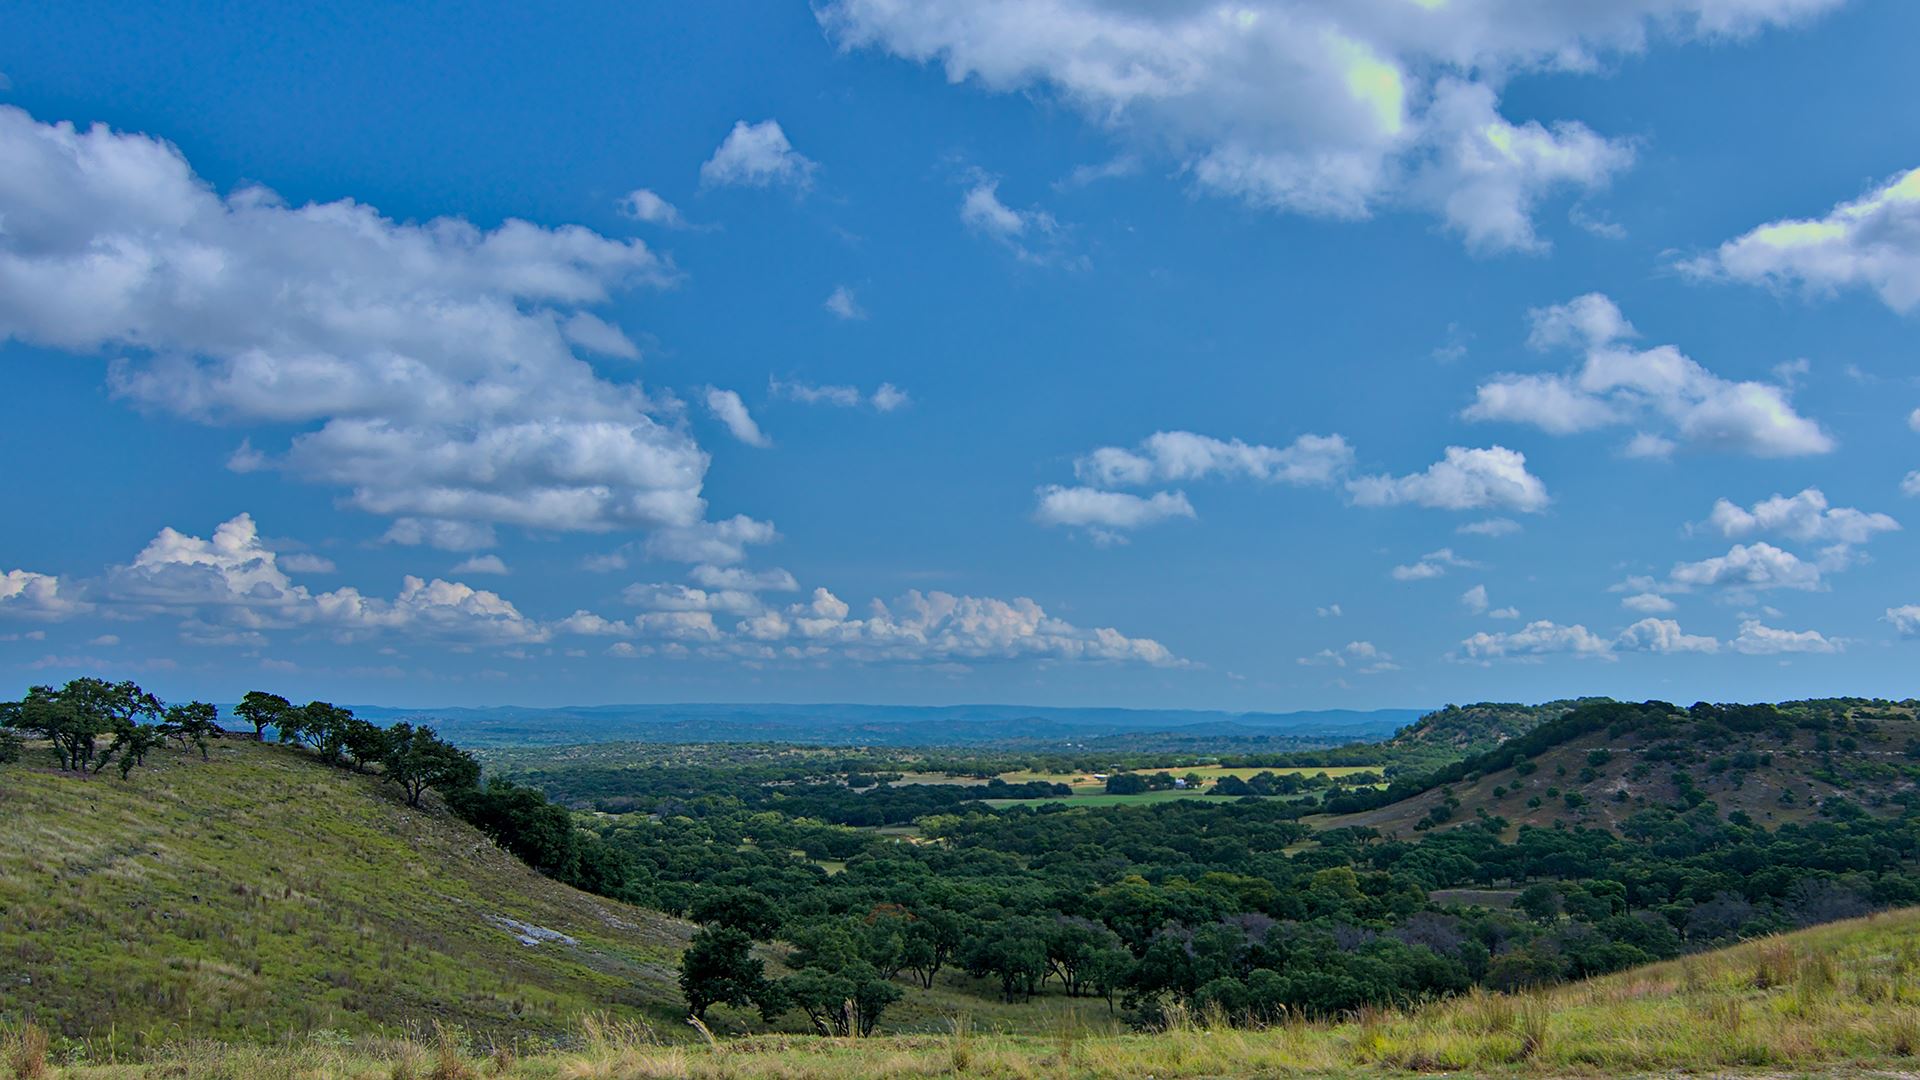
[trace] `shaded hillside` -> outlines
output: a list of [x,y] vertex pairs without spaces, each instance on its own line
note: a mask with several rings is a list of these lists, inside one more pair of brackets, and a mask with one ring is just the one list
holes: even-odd
[[824,1039],[765,1036],[692,1046],[663,1046],[645,1032],[599,1028],[579,1047],[564,1052],[482,1063],[472,1049],[410,1045],[342,1047],[299,1043],[278,1050],[208,1047],[184,1049],[158,1066],[56,1068],[55,1080],[133,1080],[154,1075],[299,1076],[314,1080],[424,1075],[499,1075],[514,1080],[557,1077],[683,1077],[707,1080],[904,1080],[931,1076],[1125,1078],[1199,1078],[1456,1072],[1471,1075],[1668,1075],[1693,1073],[1821,1076],[1910,1075],[1920,1042],[1911,986],[1920,969],[1920,911],[1905,910],[1839,923],[1547,990],[1520,994],[1471,995],[1407,1010],[1379,1010],[1339,1023],[1290,1022],[1256,1030],[1210,1026],[1200,1017],[1175,1017],[1166,1031],[1127,1035],[1086,1035],[1063,1025],[1051,1036],[1017,1036],[963,1028],[938,1036]]
[[394,786],[325,765],[289,748],[229,740],[214,743],[210,762],[169,749],[154,753],[128,782],[110,774],[85,778],[45,769],[42,750],[0,770],[0,817],[6,821],[0,868],[0,1018],[35,1017],[62,1036],[125,1047],[204,1036],[255,1042],[318,1029],[365,1032],[415,1030],[438,1019],[477,1032],[557,1033],[589,1009],[631,1015],[677,1002],[673,970],[688,928],[663,916],[578,892],[542,877],[440,809],[408,810]]
[[1387,804],[1321,820],[1322,827],[1364,826],[1405,837],[1425,828],[1446,828],[1492,816],[1513,826],[1563,823],[1621,830],[1635,814],[1655,807],[1683,811],[1710,804],[1723,819],[1739,813],[1764,828],[1826,816],[1895,815],[1920,797],[1920,722],[1911,703],[1837,699],[1756,706],[1697,706],[1687,711],[1664,705],[1588,704],[1478,757],[1467,759],[1414,786],[1426,788]]
[[1414,723],[1396,732],[1386,745],[1399,752],[1429,751],[1438,756],[1461,757],[1488,751],[1509,739],[1529,733],[1543,724],[1557,719],[1580,706],[1605,702],[1607,698],[1580,698],[1558,700],[1536,705],[1484,702],[1462,706],[1450,705],[1425,715]]

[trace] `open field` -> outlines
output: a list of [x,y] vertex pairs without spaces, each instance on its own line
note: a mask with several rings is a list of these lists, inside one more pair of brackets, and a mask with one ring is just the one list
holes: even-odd
[[[133,1080],[156,1076],[242,1080],[386,1080],[390,1077],[505,1077],[523,1080],[632,1080],[674,1077],[755,1080],[888,1080],[945,1075],[1002,1078],[1177,1078],[1454,1072],[1498,1076],[1667,1074],[1677,1072],[1854,1076],[1884,1074],[1911,1076],[1920,1047],[1920,912],[1909,910],[1845,922],[1545,991],[1513,995],[1475,994],[1421,1008],[1370,1012],[1340,1023],[1285,1022],[1260,1030],[1230,1029],[1197,1017],[1175,1016],[1170,1030],[1151,1034],[1105,1034],[1063,1011],[1052,1036],[1012,1036],[962,1022],[941,1032],[851,1040],[775,1035],[671,1046],[648,1025],[585,1020],[560,1050],[531,1039],[489,1045],[447,1030],[415,1040],[307,1040],[269,1049],[191,1045],[138,1065],[51,1066],[41,1075],[58,1080]],[[9,1055],[21,1054],[22,1032],[17,1027],[6,1034]]]
[[[1167,765],[1129,769],[1120,771],[1144,774],[1166,772],[1180,779],[1197,774],[1204,784],[1209,785],[1226,776],[1247,779],[1264,772],[1282,775],[1310,776],[1322,773],[1337,779],[1364,772],[1377,771],[1377,766],[1299,767],[1227,767],[1215,765],[1201,765],[1191,766]],[[1105,781],[1097,779],[1092,772],[1059,773],[1016,771],[1001,774],[1000,778],[1008,783],[1039,782],[1068,784],[1079,793],[1083,791],[1097,792],[1103,790]]]

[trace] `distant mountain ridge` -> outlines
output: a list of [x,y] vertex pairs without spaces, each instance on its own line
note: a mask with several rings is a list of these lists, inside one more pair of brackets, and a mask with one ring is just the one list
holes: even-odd
[[525,706],[406,708],[373,705],[353,707],[358,715],[382,723],[402,721],[431,724],[452,741],[464,745],[546,745],[611,741],[710,742],[774,741],[824,745],[953,746],[1053,744],[1133,734],[1200,734],[1229,731],[1242,734],[1270,734],[1333,743],[1384,739],[1422,716],[1421,709],[1336,709],[1275,712],[1000,705],[902,706],[850,704],[684,704],[535,707]]

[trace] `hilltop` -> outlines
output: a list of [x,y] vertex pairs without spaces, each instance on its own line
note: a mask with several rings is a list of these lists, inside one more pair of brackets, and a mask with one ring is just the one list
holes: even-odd
[[[375,1076],[501,1076],[526,1080],[553,1077],[676,1077],[755,1080],[888,1080],[941,1075],[997,1077],[1176,1078],[1456,1071],[1472,1075],[1657,1073],[1787,1070],[1799,1075],[1852,1075],[1890,1069],[1908,1075],[1920,1042],[1911,986],[1920,969],[1920,910],[1906,910],[1838,923],[1542,991],[1517,994],[1473,994],[1408,1010],[1374,1010],[1353,1020],[1331,1023],[1290,1022],[1259,1030],[1223,1028],[1200,1017],[1175,1015],[1166,1030],[1146,1034],[1084,1036],[1066,1025],[1051,1037],[1006,1035],[958,1028],[944,1035],[842,1039],[763,1036],[690,1046],[665,1046],[648,1028],[588,1024],[575,1049],[497,1056],[482,1071],[475,1048],[458,1042],[338,1045],[297,1043],[275,1050],[244,1047],[186,1047],[157,1063],[160,1075],[223,1076],[297,1075],[314,1080]],[[57,1068],[45,1074],[58,1080],[125,1080],[154,1075],[151,1066]]]
[[0,988],[0,1020],[31,1016],[63,1038],[85,1040],[96,1052],[202,1037],[258,1043],[325,1028],[350,1033],[399,1033],[442,1021],[478,1033],[555,1033],[589,1010],[620,1016],[671,1016],[677,1007],[674,966],[691,930],[665,916],[583,893],[540,876],[429,799],[426,810],[409,809],[396,788],[369,776],[326,766],[291,748],[230,739],[213,743],[210,760],[171,749],[155,752],[129,781],[108,773],[84,778],[46,768],[39,750],[0,770],[0,807],[8,838],[0,847],[0,954],[8,958]]
[[1491,817],[1505,820],[1510,826],[1568,824],[1619,830],[1636,814],[1654,807],[1687,810],[1710,803],[1724,819],[1739,815],[1765,828],[1827,816],[1862,814],[1893,817],[1920,795],[1920,723],[1912,703],[1835,699],[1768,706],[1706,707],[1668,713],[1605,701],[1588,701],[1491,750],[1440,772],[1445,781],[1380,806],[1315,821],[1324,828],[1362,826],[1405,837],[1421,829],[1450,827]]

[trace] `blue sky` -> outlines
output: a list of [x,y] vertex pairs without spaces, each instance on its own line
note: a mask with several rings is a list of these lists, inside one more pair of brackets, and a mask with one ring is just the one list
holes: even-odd
[[12,514],[0,538],[0,670],[14,687],[91,672],[138,678],[167,696],[235,697],[246,688],[390,704],[731,700],[978,701],[1276,709],[1608,694],[1690,700],[1910,693],[1920,607],[1914,512],[1920,472],[1920,109],[1920,8],[1865,0],[1400,0],[1191,3],[832,0],[818,4],[578,5],[562,16],[492,5],[334,6],[324,13],[261,4],[0,6],[0,451]]

